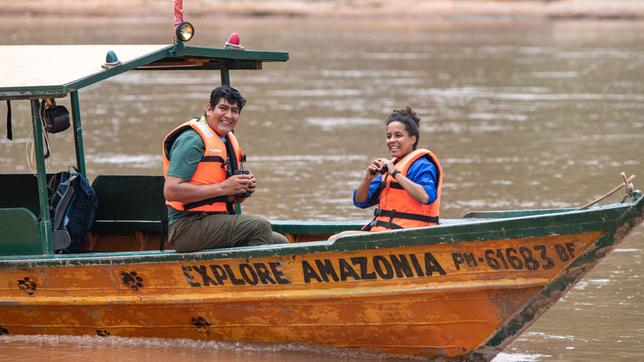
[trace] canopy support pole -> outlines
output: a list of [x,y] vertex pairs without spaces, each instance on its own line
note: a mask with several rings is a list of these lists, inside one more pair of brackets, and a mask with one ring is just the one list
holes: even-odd
[[226,85],[230,86],[230,79],[229,70],[226,64],[222,62],[220,70],[221,76],[221,81],[222,85]]
[[[224,85],[230,86],[230,77],[229,70],[227,66],[223,61],[221,64],[220,72],[221,76],[221,84]],[[242,212],[241,208],[241,204],[237,202],[235,202],[235,214],[241,214]]]
[[49,212],[49,208],[46,173],[46,169],[43,148],[42,123],[40,117],[40,101],[37,99],[31,99],[31,105],[33,132],[36,162],[40,213],[40,220],[38,223],[43,252],[43,254],[48,255],[52,254],[53,250],[53,243],[52,224]]
[[81,119],[79,99],[77,91],[72,91],[70,94],[72,110],[72,114],[74,135],[76,156],[77,167],[79,172],[82,176],[86,177],[86,169],[84,155],[84,146],[82,134]]

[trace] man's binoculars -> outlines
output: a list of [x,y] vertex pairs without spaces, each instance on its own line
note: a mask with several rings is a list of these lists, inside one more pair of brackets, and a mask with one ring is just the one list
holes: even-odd
[[[233,170],[232,175],[246,175],[250,174],[249,170],[243,169],[239,169],[237,170]],[[236,194],[235,196],[242,197],[250,197],[252,193],[248,192],[245,192],[245,193]]]

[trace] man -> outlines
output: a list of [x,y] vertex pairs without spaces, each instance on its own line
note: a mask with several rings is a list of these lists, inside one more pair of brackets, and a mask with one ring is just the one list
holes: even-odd
[[210,248],[252,245],[288,243],[287,239],[278,233],[272,232],[270,223],[266,219],[256,216],[235,214],[235,203],[241,203],[256,190],[256,180],[254,175],[240,168],[245,157],[232,132],[239,121],[241,111],[247,100],[235,89],[228,86],[221,86],[213,90],[203,116],[185,123],[176,128],[165,137],[163,147],[165,184],[164,195],[168,206],[169,232],[169,240],[177,252],[187,252]]

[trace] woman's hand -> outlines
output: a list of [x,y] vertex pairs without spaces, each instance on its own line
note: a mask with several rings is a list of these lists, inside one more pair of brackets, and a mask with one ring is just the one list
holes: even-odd
[[395,179],[412,198],[421,203],[426,204],[429,198],[426,192],[422,186],[413,182],[406,177],[402,175],[400,170],[395,167],[392,160],[381,158],[382,159],[375,160],[380,166],[379,170],[386,166],[387,173],[390,175],[388,176],[393,178],[395,172],[397,171]]
[[376,159],[368,166],[364,176],[360,184],[356,190],[356,194],[355,198],[356,202],[361,203],[367,200],[369,190],[369,186],[372,180],[377,176],[381,169],[382,165],[382,159]]
[[386,168],[386,172],[390,175],[393,175],[393,172],[397,170],[393,162],[394,158],[393,160],[382,158],[378,160],[380,163],[380,168]]
[[365,177],[366,180],[371,181],[375,177],[376,177],[378,173],[384,174],[383,168],[389,173],[393,172],[394,166],[392,161],[385,158],[378,158],[373,161],[368,167]]
[[373,161],[372,162],[368,167],[365,175],[364,180],[369,181],[376,177],[376,176],[380,170],[380,164],[377,159]]

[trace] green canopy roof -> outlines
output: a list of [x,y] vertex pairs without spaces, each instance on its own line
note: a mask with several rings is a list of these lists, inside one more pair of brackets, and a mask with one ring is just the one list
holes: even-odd
[[[65,97],[68,93],[134,69],[261,69],[263,62],[283,62],[288,60],[288,53],[199,47],[179,43],[171,45],[34,45],[0,46],[0,100],[54,97]],[[121,64],[110,68],[105,68],[106,55],[110,50],[114,52]]]

